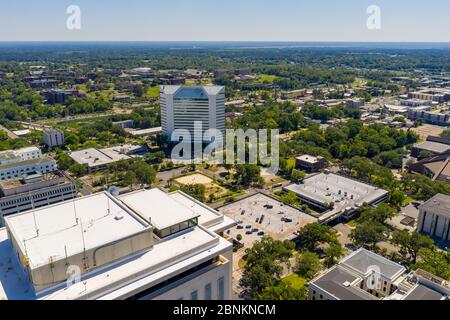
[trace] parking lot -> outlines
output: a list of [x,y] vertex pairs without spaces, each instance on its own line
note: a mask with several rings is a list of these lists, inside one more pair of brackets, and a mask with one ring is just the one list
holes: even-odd
[[317,221],[315,218],[294,208],[263,194],[259,193],[257,194],[217,209],[225,215],[238,222],[238,225],[230,230],[230,236],[236,239],[238,234],[242,235],[242,242],[246,248],[264,236],[269,236],[277,240],[291,239],[297,231],[307,224]]

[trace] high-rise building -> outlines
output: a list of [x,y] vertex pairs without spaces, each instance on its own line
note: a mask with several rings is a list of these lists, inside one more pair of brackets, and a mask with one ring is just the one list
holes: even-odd
[[[224,105],[225,97],[225,88],[221,86],[161,86],[160,94],[161,114],[163,133],[171,138],[173,131],[179,129],[184,129],[189,131],[193,142],[208,142],[208,139],[204,139],[203,134],[207,129],[217,129],[224,134],[225,130],[225,109]],[[194,135],[194,128],[195,122],[201,122],[202,126],[201,132],[196,131],[197,136]],[[178,141],[175,138],[170,140]]]

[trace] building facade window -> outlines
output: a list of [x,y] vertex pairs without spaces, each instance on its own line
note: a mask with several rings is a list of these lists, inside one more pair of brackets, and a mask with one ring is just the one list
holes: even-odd
[[211,283],[209,283],[205,285],[205,300],[212,300],[212,288]]
[[225,298],[225,284],[224,277],[222,277],[218,279],[218,300],[224,300]]
[[191,292],[191,300],[198,300],[198,292],[199,291],[195,290]]

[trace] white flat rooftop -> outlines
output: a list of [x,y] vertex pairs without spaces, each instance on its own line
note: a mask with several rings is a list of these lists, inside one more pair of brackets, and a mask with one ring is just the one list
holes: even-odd
[[75,284],[67,288],[65,285],[43,296],[36,297],[33,291],[28,279],[20,266],[8,239],[6,229],[0,229],[0,299],[21,300],[51,299],[60,300],[104,298],[109,299],[122,298],[137,288],[142,289],[146,284],[150,287],[176,274],[189,269],[189,265],[195,265],[230,250],[233,244],[199,226],[194,228],[163,241],[155,243],[152,249],[144,253],[123,259],[122,262],[82,276],[81,282]]
[[130,208],[152,224],[156,229],[161,230],[198,217],[200,215],[193,210],[179,202],[173,199],[167,194],[159,189],[155,188],[150,190],[142,190],[119,196],[119,199]]
[[152,128],[144,129],[132,130],[131,129],[130,134],[134,136],[147,135],[154,134],[162,132],[162,127],[156,127]]
[[126,144],[108,148],[100,149],[90,148],[72,152],[69,155],[74,161],[80,164],[87,165],[90,167],[95,167],[122,160],[126,160],[132,158],[126,153],[138,150],[142,147],[137,145]]
[[[55,261],[65,258],[66,253],[69,257],[87,250],[136,234],[150,227],[149,225],[108,193],[99,193],[84,197],[5,217],[5,222],[23,252],[28,256],[30,267],[34,268],[39,266],[48,264],[51,259]],[[37,236],[36,227],[40,231]],[[79,220],[77,224],[76,220],[77,216]]]
[[193,211],[199,215],[198,222],[201,225],[208,228],[213,231],[218,232],[228,229],[234,226],[236,223],[235,221],[225,216],[221,213],[211,208],[197,200],[191,197],[180,191],[176,191],[169,194],[171,198],[189,208]]
[[70,157],[76,162],[83,165],[87,165],[90,167],[105,165],[114,161],[113,158],[110,157],[105,154],[94,148],[90,148],[82,150],[76,151],[75,151],[69,154]]
[[364,203],[370,204],[382,197],[388,194],[388,191],[382,189],[362,182],[334,174],[329,174],[321,173],[305,179],[303,184],[292,184],[286,187],[285,189],[293,192],[300,196],[313,201],[319,204],[324,205],[333,201],[335,209],[344,209],[349,206],[353,208]]

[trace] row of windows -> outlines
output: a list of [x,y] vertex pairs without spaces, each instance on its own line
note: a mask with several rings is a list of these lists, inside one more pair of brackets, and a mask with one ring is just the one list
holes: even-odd
[[[217,289],[218,287],[217,298],[219,300],[224,300],[225,298],[225,282],[224,277],[222,277],[217,280]],[[204,300],[212,300],[212,285],[213,284],[209,283],[205,285],[204,290]],[[195,290],[191,292],[190,297],[191,300],[197,300],[199,299],[198,290]],[[183,301],[183,298],[178,299]]]
[[[47,198],[54,195],[59,196],[68,192],[74,193],[72,192],[74,191],[73,187],[69,186],[70,187],[65,187],[60,189],[34,194],[32,195],[33,201],[38,201],[43,198]],[[4,207],[30,201],[29,195],[24,197],[8,201],[5,201],[0,203],[0,207]]]
[[43,172],[53,171],[55,167],[53,166],[55,165],[45,165],[47,166],[33,167],[29,167],[15,170],[5,171],[1,172],[0,175],[3,181],[6,175],[7,179],[12,179],[13,177],[17,178],[21,174],[22,174],[39,170]]

